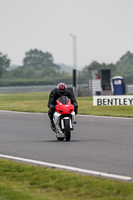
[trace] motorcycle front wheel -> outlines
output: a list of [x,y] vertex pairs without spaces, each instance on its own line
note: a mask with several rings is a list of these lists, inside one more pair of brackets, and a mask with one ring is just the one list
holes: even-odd
[[69,119],[64,119],[64,132],[66,141],[70,141],[71,137],[70,123]]

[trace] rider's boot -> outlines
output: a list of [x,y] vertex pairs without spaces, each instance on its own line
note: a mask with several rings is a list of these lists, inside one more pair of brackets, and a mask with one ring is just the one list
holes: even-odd
[[56,131],[55,125],[53,121],[54,120],[50,120],[50,124],[51,128],[55,133]]

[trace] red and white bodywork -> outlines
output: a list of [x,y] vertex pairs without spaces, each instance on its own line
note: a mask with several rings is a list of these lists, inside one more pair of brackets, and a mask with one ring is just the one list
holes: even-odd
[[63,96],[59,98],[56,102],[57,102],[56,109],[55,113],[54,114],[53,119],[55,124],[56,132],[56,136],[58,140],[61,140],[66,139],[66,141],[69,141],[71,137],[71,130],[73,130],[73,124],[75,121],[75,116],[74,107],[71,103],[70,99],[67,98],[69,97]]

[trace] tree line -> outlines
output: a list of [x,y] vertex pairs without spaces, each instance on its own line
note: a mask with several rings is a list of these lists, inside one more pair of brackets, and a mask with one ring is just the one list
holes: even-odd
[[[133,53],[132,53],[129,51],[127,51],[115,64],[111,63],[110,64],[100,63],[96,62],[98,61],[94,61],[89,65],[85,66],[83,70],[82,71],[84,75],[86,71],[88,71],[89,68],[94,69],[111,69],[111,74],[112,78],[114,76],[120,76],[124,77],[126,85],[127,84],[133,84]],[[81,82],[86,79],[87,81],[88,75],[88,74],[81,76]],[[84,78],[85,77],[87,78]]]
[[[44,52],[37,49],[32,49],[25,53],[25,56],[23,60],[23,66],[19,66],[15,69],[9,70],[11,63],[11,61],[6,54],[5,56],[1,51],[0,54],[0,85],[33,85],[54,84],[56,84],[61,81],[66,83],[67,84],[72,84],[72,76],[67,73],[68,72],[61,71],[61,67],[59,65],[55,64],[53,58],[52,54],[48,52]],[[112,62],[111,64],[99,63],[96,61],[94,61],[90,64],[84,67],[82,71],[79,73],[77,73],[78,81],[80,84],[89,82],[88,81],[88,72],[87,74],[88,68],[102,68],[106,69],[110,68],[112,72],[112,76],[116,76],[116,75],[124,77],[127,84],[133,84],[133,54],[129,51],[123,55],[119,60],[119,61],[114,64]]]
[[10,69],[11,60],[5,55],[1,53],[0,56],[0,76],[1,80],[0,81],[0,85],[35,85],[50,84],[54,84],[58,83],[59,79],[63,81],[63,79],[69,83],[72,81],[70,77],[67,72],[61,71],[61,67],[58,65],[54,63],[52,54],[48,52],[44,52],[37,49],[31,49],[31,50],[25,53],[25,56],[23,60],[23,65],[11,70],[7,70]]

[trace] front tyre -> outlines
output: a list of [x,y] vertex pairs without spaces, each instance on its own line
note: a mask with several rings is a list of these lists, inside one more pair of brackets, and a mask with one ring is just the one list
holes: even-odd
[[66,141],[70,141],[71,137],[70,123],[69,119],[64,119],[64,132]]
[[58,138],[56,135],[57,140],[59,141],[63,141],[65,139],[63,138]]

